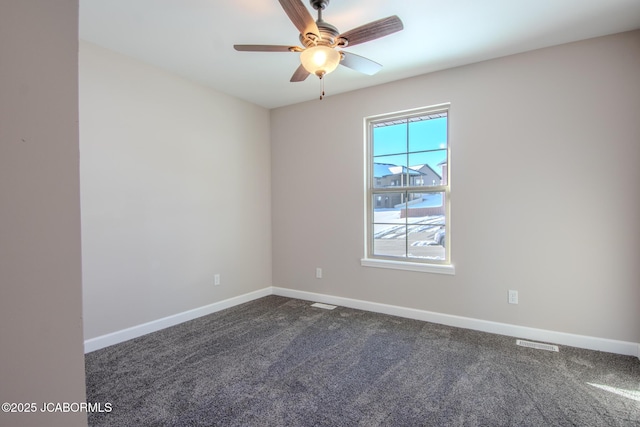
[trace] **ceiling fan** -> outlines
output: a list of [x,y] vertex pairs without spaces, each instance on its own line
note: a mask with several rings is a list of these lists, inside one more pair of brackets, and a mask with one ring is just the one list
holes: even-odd
[[233,47],[238,51],[271,52],[299,52],[301,64],[290,79],[291,83],[303,81],[312,73],[321,79],[327,74],[336,69],[339,64],[368,75],[373,75],[381,69],[382,65],[361,56],[341,50],[336,50],[374,40],[396,32],[403,29],[402,21],[395,15],[368,23],[343,33],[339,32],[337,28],[323,20],[322,12],[329,4],[330,0],[310,0],[310,4],[318,12],[318,19],[315,21],[301,0],[278,0],[291,21],[300,32],[299,39],[303,47],[297,46],[267,45],[251,45],[237,44]]

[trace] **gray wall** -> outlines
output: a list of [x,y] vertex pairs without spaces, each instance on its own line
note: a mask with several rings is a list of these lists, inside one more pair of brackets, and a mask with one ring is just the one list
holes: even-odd
[[[84,402],[85,394],[82,330],[80,207],[79,183],[77,59],[78,0],[52,0],[6,1],[0,3],[0,402]],[[8,413],[0,412],[0,426],[86,426],[86,413]]]
[[[633,342],[640,342],[640,262],[640,189],[640,83],[640,31],[635,31],[516,55],[426,75],[306,103],[271,110],[273,237],[273,285],[282,287],[568,333]],[[408,272],[362,267],[364,234],[363,159],[363,117],[436,104],[450,102],[452,240],[451,247],[456,276]],[[519,290],[520,304],[507,304],[507,289]],[[315,267],[324,268],[324,279],[315,279]],[[323,124],[313,125],[311,118],[315,118]]]
[[[83,286],[85,339],[93,338],[271,286],[271,239],[269,110],[220,93],[127,57],[82,41],[80,47],[80,126]],[[214,286],[214,274],[221,274],[221,286]]]

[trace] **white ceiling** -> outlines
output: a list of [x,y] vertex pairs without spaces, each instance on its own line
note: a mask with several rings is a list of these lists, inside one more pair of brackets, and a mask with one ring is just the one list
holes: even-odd
[[[466,64],[549,46],[640,28],[640,0],[332,0],[322,17],[343,32],[383,17],[398,15],[404,23],[404,31],[345,50],[382,63],[384,68],[373,77],[342,67],[325,77],[327,96]],[[320,84],[315,75],[300,83],[290,83],[289,79],[299,64],[298,53],[237,52],[232,44],[258,44],[299,45],[298,33],[277,0],[80,0],[80,38],[157,66],[226,93],[268,108],[283,106],[319,98]],[[315,18],[316,14],[307,0],[302,0]]]

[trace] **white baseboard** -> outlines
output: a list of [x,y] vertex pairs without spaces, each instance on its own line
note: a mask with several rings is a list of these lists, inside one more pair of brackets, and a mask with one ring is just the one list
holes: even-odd
[[470,318],[366,301],[277,287],[268,287],[263,289],[183,312],[122,330],[86,340],[84,344],[85,354],[90,352],[194,319],[272,294],[281,296],[346,307],[457,327],[491,333],[587,349],[640,357],[640,343],[627,342],[539,329]]
[[197,308],[132,327],[90,339],[84,341],[84,351],[87,353],[132,339],[153,332],[210,314],[247,302],[273,294],[271,286],[263,289],[238,296]]
[[640,357],[640,343],[629,342],[558,332],[508,324],[445,314],[378,303],[290,289],[274,287],[273,294],[281,296],[318,302],[385,314],[457,327],[485,332],[581,348],[632,356]]

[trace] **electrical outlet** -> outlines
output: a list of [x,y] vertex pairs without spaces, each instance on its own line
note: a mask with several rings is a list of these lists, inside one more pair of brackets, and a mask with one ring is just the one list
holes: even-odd
[[321,279],[323,277],[323,273],[322,268],[316,268],[316,277],[317,279]]
[[220,274],[215,274],[214,277],[214,285],[216,285],[216,286],[221,284],[221,281]]
[[508,293],[508,303],[511,304],[518,304],[518,291],[516,290],[509,290]]

